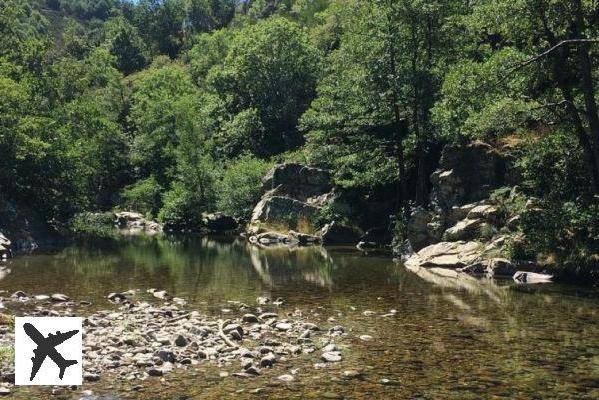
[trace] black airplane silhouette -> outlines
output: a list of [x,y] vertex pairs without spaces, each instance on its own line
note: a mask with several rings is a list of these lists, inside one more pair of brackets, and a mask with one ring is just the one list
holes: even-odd
[[57,331],[55,335],[50,334],[45,338],[31,323],[25,323],[23,327],[27,335],[39,346],[33,351],[35,356],[31,358],[33,365],[30,380],[31,382],[39,370],[47,355],[58,366],[60,370],[58,378],[62,380],[65,371],[67,367],[79,363],[75,360],[65,360],[63,356],[54,348],[59,345],[79,332],[78,330],[74,330],[64,333]]

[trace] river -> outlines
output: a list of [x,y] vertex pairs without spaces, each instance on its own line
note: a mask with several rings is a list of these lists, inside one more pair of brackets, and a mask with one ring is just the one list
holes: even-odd
[[[105,379],[62,394],[66,398],[81,398],[81,389],[91,389],[94,394],[88,399],[153,398],[247,398],[452,399],[508,398],[527,399],[599,399],[599,300],[596,293],[589,289],[554,284],[517,285],[510,281],[481,280],[426,270],[410,271],[386,257],[366,256],[350,249],[288,248],[260,249],[238,239],[131,237],[120,240],[91,240],[51,252],[20,256],[9,261],[10,271],[0,281],[4,297],[17,290],[33,294],[65,293],[76,301],[90,301],[92,305],[80,309],[81,314],[113,307],[106,299],[107,293],[138,289],[160,288],[188,301],[187,307],[212,314],[220,314],[232,300],[255,304],[257,296],[283,299],[284,303],[278,307],[280,314],[298,309],[309,314],[322,326],[343,325],[348,333],[343,361],[316,369],[317,358],[307,355],[276,365],[274,369],[252,379],[221,376],[215,366],[205,365],[142,382],[122,382]],[[49,388],[27,390],[19,388],[10,395],[15,398],[51,397]],[[295,381],[282,383],[272,378],[291,369],[295,370]],[[357,379],[345,379],[343,370],[358,369],[362,375]],[[360,340],[360,335],[371,335],[372,341]]]

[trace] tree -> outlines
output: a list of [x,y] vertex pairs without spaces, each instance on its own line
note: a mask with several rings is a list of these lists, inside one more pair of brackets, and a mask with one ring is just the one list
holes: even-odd
[[175,150],[178,145],[177,129],[180,101],[186,96],[194,94],[196,90],[188,74],[180,65],[168,62],[161,66],[156,64],[136,76],[133,82],[133,93],[131,97],[130,122],[134,127],[135,133],[131,155],[132,161],[137,170],[139,177],[145,178],[153,174],[161,186],[168,187],[170,182],[175,177],[176,159]]
[[[454,105],[473,93],[479,105],[470,109],[462,106],[460,115],[454,114],[453,125],[458,127],[466,125],[481,127],[476,122],[502,118],[508,109],[516,127],[552,126],[556,125],[571,131],[576,138],[583,152],[587,169],[591,177],[593,191],[599,194],[599,119],[594,78],[596,52],[592,46],[597,43],[596,8],[590,3],[579,0],[567,1],[526,0],[515,2],[505,0],[497,2],[487,1],[477,2],[463,21],[463,26],[469,40],[470,57],[465,63],[469,68],[458,64],[445,82],[444,91],[454,100],[441,103],[437,112],[445,122],[450,121]],[[460,97],[454,89],[457,82],[468,82],[468,68],[479,70],[479,83],[472,88],[475,93],[465,91]],[[503,99],[501,108],[492,104],[499,98]]]
[[269,156],[301,145],[303,140],[296,127],[298,119],[307,108],[313,97],[319,69],[319,53],[309,42],[306,34],[298,25],[283,18],[274,18],[245,28],[234,37],[223,64],[212,67],[207,78],[211,91],[223,101],[227,119],[233,119],[238,114],[255,108],[264,132],[263,137],[259,139],[259,145],[256,154],[260,156]]
[[309,132],[308,146],[315,162],[324,162],[337,170],[338,180],[344,185],[373,187],[393,181],[397,182],[396,207],[407,212],[408,205],[406,144],[413,147],[418,181],[415,201],[421,203],[425,201],[429,170],[425,164],[428,143],[435,134],[429,120],[429,113],[437,94],[445,56],[452,49],[443,33],[443,24],[447,15],[456,10],[452,2],[391,1],[381,0],[370,2],[357,0],[350,3],[351,11],[347,12],[339,49],[332,52],[329,57],[330,70],[319,85],[317,98],[302,120],[303,128]]
[[117,67],[123,74],[128,75],[143,68],[147,64],[148,52],[144,43],[136,28],[132,25],[123,17],[117,17],[107,21],[104,26],[105,34],[105,44],[108,48],[111,54],[115,56]]

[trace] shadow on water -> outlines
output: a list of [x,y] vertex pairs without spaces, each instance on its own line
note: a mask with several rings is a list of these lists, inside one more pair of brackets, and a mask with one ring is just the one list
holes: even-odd
[[[348,398],[421,398],[426,399],[535,398],[599,398],[599,301],[592,291],[552,284],[521,286],[509,281],[480,280],[453,271],[434,269],[408,269],[384,257],[368,257],[341,249],[275,247],[261,250],[241,240],[191,237],[131,237],[116,241],[86,241],[53,253],[24,256],[9,261],[10,271],[0,281],[0,289],[10,292],[20,290],[33,294],[64,293],[78,300],[91,300],[96,307],[107,308],[106,293],[131,289],[161,288],[189,301],[190,306],[218,313],[231,299],[254,304],[257,296],[281,297],[286,300],[279,313],[293,312],[296,307],[309,313],[325,328],[338,323],[348,330],[346,359],[325,369],[314,369],[314,357],[293,361],[299,370],[296,382],[273,386],[267,374],[252,380],[223,379],[209,369],[181,376],[178,384],[164,385],[157,381],[145,381],[144,386],[159,385],[162,398],[186,397],[221,398],[230,396],[256,398],[249,391],[260,387],[273,398],[319,398],[336,395]],[[347,381],[343,377],[343,370],[357,368],[364,372],[364,379]],[[373,341],[365,342],[358,338],[365,334],[374,337]]]

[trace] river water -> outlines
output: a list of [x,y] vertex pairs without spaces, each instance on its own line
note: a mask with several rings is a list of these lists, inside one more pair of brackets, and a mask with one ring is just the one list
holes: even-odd
[[[9,262],[10,272],[0,280],[0,289],[11,293],[18,290],[33,294],[65,293],[76,301],[85,300],[93,303],[80,313],[113,307],[106,299],[107,293],[135,289],[161,288],[188,301],[188,308],[219,315],[231,300],[254,304],[258,295],[285,299],[279,313],[301,310],[322,326],[343,325],[347,331],[343,361],[324,368],[315,368],[318,356],[308,355],[283,363],[255,378],[221,377],[217,369],[207,365],[142,382],[124,383],[105,379],[61,395],[67,398],[81,398],[81,389],[91,389],[97,398],[162,398],[175,399],[198,398],[216,399],[223,398],[472,399],[501,398],[528,399],[599,399],[599,298],[592,290],[554,284],[517,285],[509,281],[478,280],[433,270],[408,270],[386,257],[366,256],[348,249],[290,248],[259,249],[239,240],[220,240],[204,238],[165,238],[133,237],[120,240],[95,240],[45,254],[21,256]],[[54,398],[47,388],[32,391],[18,388],[11,396],[18,398]],[[287,383],[277,382],[274,377],[297,368],[295,381]],[[356,368],[364,374],[361,379],[344,379],[343,371]],[[361,341],[359,335],[372,335],[373,341]]]

